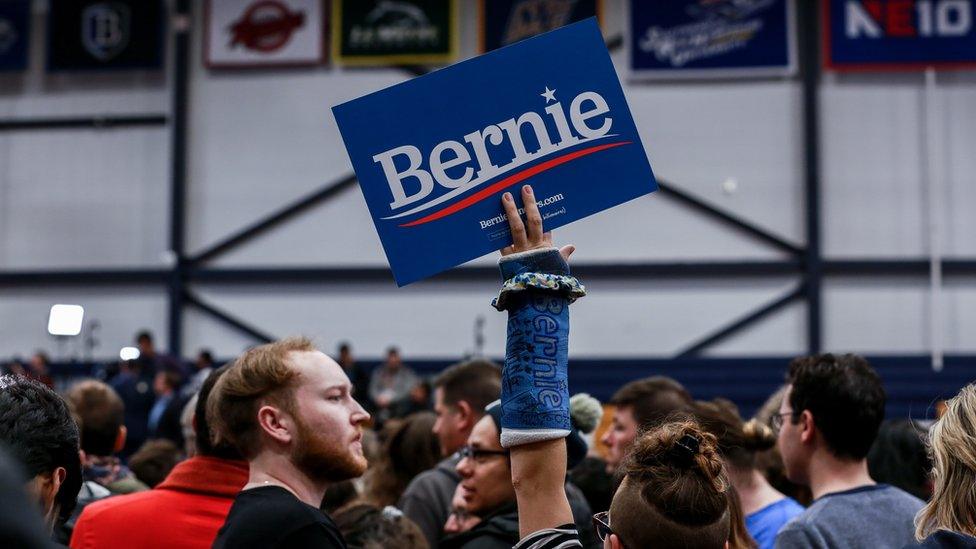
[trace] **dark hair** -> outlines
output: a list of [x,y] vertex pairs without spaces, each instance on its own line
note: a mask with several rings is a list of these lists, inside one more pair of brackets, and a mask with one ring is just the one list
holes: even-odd
[[613,497],[614,483],[613,476],[607,472],[607,462],[597,457],[588,456],[568,472],[569,479],[583,494],[591,509],[595,511],[600,511],[609,509]]
[[352,349],[349,343],[345,342],[341,342],[338,346],[338,349],[337,347],[339,353],[348,352]]
[[130,457],[129,466],[137,478],[152,488],[161,483],[180,460],[180,450],[175,443],[167,439],[152,439],[147,441]]
[[85,380],[74,385],[65,395],[66,400],[70,403],[80,422],[81,436],[81,448],[87,455],[104,457],[113,455],[120,430],[124,422],[124,403],[117,393],[108,385],[98,380]]
[[82,481],[81,465],[79,454],[80,445],[78,428],[65,401],[46,385],[25,376],[0,376],[0,441],[4,442],[12,455],[22,463],[29,477],[50,473],[60,467],[66,468],[66,477],[55,497],[61,519],[66,520],[74,509]]
[[387,348],[386,352],[387,356],[394,355],[398,355],[399,357],[400,352],[398,347],[394,346],[391,346]]
[[226,372],[230,365],[225,365],[212,371],[202,385],[197,397],[194,412],[194,429],[196,436],[196,450],[199,455],[231,460],[242,460],[244,456],[232,445],[225,442],[214,444],[212,440],[210,425],[207,416],[207,400],[214,386],[220,377]]
[[864,357],[852,354],[839,355],[822,354],[794,359],[791,363],[787,380],[790,385],[789,403],[794,414],[791,421],[795,423],[802,411],[810,411],[815,425],[819,430],[832,453],[840,458],[859,460],[865,458],[876,436],[884,415],[886,395],[879,376]]
[[731,488],[713,435],[705,432],[691,419],[667,422],[639,436],[635,441],[632,452],[623,464],[624,480],[615,495],[610,510],[610,525],[627,548],[653,547],[673,547],[711,549],[722,548],[730,538],[730,506],[728,492]]
[[331,516],[342,534],[349,549],[422,549],[428,546],[427,542],[418,526],[397,509],[390,507],[382,509],[366,503],[358,503],[342,508]]
[[632,409],[632,413],[637,424],[644,429],[649,429],[663,422],[673,414],[687,411],[691,406],[693,400],[689,392],[678,382],[671,378],[663,376],[653,376],[647,378],[630,382],[625,385],[614,394],[609,403],[618,407],[628,407]]
[[870,475],[875,481],[895,486],[923,500],[928,500],[932,494],[932,486],[928,477],[933,465],[927,450],[928,429],[910,420],[883,421],[874,443],[869,452],[867,458]]
[[432,431],[437,416],[431,412],[418,412],[408,416],[400,422],[390,423],[381,435],[386,441],[381,455],[366,480],[366,497],[370,502],[380,506],[393,505],[398,501],[406,487],[415,476],[436,466],[441,458],[439,441]]
[[143,330],[138,332],[136,336],[136,341],[139,342],[145,341],[149,343],[153,343],[153,337],[151,332],[147,330]]
[[459,401],[466,401],[477,415],[483,414],[486,406],[499,398],[501,391],[501,370],[495,363],[482,359],[475,359],[451,365],[436,376],[433,383],[434,387],[442,389],[443,397],[443,403],[448,406],[456,406]]
[[747,422],[743,421],[735,404],[726,399],[718,398],[711,401],[696,401],[693,405],[693,412],[702,428],[716,437],[719,451],[736,469],[751,469],[755,467],[757,453],[771,449],[775,446],[777,437],[775,433],[769,426],[754,419]]
[[212,365],[216,362],[213,357],[212,352],[206,349],[202,349],[198,354],[198,359],[202,359],[208,363],[208,364]]

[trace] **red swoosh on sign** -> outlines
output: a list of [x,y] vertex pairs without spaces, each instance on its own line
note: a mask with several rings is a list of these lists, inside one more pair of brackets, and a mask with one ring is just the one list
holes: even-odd
[[598,145],[568,153],[511,175],[484,189],[460,201],[426,216],[410,222],[398,226],[400,227],[411,227],[437,220],[462,210],[487,198],[512,185],[565,163],[601,151],[633,143],[628,141]]

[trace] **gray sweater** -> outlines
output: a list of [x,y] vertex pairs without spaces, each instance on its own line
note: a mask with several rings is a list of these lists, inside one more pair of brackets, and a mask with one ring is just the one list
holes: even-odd
[[900,548],[914,540],[914,517],[924,504],[921,500],[895,487],[880,484],[861,487],[841,492],[827,494],[815,500],[809,508],[786,525],[777,536],[775,547],[779,549],[810,548],[877,549]]

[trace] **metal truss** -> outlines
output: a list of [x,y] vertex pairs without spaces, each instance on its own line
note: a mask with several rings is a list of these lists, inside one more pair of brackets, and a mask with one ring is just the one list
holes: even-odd
[[[202,312],[258,342],[272,341],[275,337],[203,300],[188,287],[196,282],[226,285],[264,283],[276,284],[393,282],[389,269],[378,267],[341,268],[213,268],[205,265],[229,251],[330,200],[356,185],[355,174],[344,176],[258,220],[194,255],[186,253],[187,144],[190,53],[188,28],[174,25],[174,57],[170,115],[156,114],[0,121],[0,131],[25,131],[82,128],[98,129],[171,125],[171,198],[169,243],[176,259],[171,269],[121,269],[0,271],[0,286],[91,286],[126,284],[165,285],[168,298],[168,337],[170,353],[182,356],[184,312],[188,306]],[[798,301],[806,304],[807,351],[814,354],[822,349],[822,285],[825,276],[920,277],[929,275],[929,259],[860,259],[828,260],[822,257],[819,128],[819,15],[814,1],[798,3],[798,37],[802,83],[802,119],[806,244],[797,244],[729,211],[701,199],[670,182],[659,181],[661,196],[713,220],[786,255],[786,259],[767,261],[716,261],[646,262],[635,264],[574,264],[574,272],[587,279],[632,280],[754,278],[792,276],[799,278],[793,289],[683,347],[675,356],[682,359],[693,357]],[[493,267],[463,267],[444,272],[431,280],[442,283],[477,280],[493,281],[498,275]],[[942,267],[945,277],[976,276],[976,259],[943,260]],[[174,18],[190,17],[190,0],[176,0]],[[400,67],[413,77],[428,73],[427,67]],[[607,39],[611,51],[624,45],[620,36]]]

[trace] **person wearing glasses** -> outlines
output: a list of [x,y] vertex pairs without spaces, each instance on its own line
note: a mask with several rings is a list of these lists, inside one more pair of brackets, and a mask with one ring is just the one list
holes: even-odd
[[[486,549],[509,549],[519,541],[519,510],[516,504],[516,492],[513,486],[510,452],[501,446],[500,439],[502,408],[499,400],[486,407],[486,415],[475,424],[466,444],[459,449],[460,460],[457,465],[457,471],[461,478],[458,488],[461,504],[456,506],[459,521],[456,533],[443,539],[439,546],[443,548]],[[582,460],[586,453],[586,444],[574,428],[568,438],[570,449],[563,467],[572,466]],[[568,497],[564,490],[561,495],[568,501]],[[570,523],[574,520],[571,512]]]
[[841,355],[823,354],[798,358],[791,362],[788,375],[788,386],[778,413],[772,417],[773,426],[778,429],[778,445],[789,481],[810,487],[814,500],[809,508],[786,525],[777,536],[776,548],[859,548],[902,547],[914,539],[913,517],[924,506],[921,500],[895,487],[876,483],[870,476],[866,458],[876,437],[884,415],[886,395],[879,376],[863,357],[851,354]]

